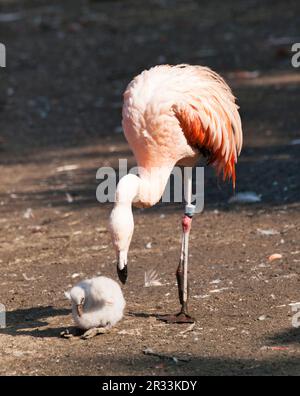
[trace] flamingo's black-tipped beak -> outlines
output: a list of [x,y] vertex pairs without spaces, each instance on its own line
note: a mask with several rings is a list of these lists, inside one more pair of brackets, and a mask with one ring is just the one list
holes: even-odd
[[127,269],[127,265],[126,265],[122,268],[124,269],[120,269],[118,265],[117,268],[117,270],[118,276],[120,280],[123,283],[121,284],[125,284],[127,280],[128,273]]

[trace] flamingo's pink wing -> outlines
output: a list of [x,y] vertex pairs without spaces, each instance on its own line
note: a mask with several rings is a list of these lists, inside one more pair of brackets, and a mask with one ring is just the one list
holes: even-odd
[[223,171],[224,180],[231,178],[235,188],[236,178],[235,165],[242,146],[242,131],[240,118],[237,106],[229,88],[225,82],[219,77],[217,81],[213,74],[211,80],[211,85],[197,95],[197,92],[187,95],[184,101],[173,106],[174,113],[190,145],[198,148],[203,152],[209,155],[209,163],[216,167],[218,174]]

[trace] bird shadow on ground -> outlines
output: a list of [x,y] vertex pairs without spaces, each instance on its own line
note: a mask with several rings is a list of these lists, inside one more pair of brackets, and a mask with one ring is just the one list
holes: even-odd
[[[264,359],[261,360],[240,358],[232,358],[225,356],[208,357],[200,356],[188,356],[183,362],[178,354],[172,352],[166,355],[162,354],[157,356],[146,355],[136,356],[119,356],[117,360],[108,356],[89,356],[88,359],[77,355],[73,356],[76,360],[76,370],[79,370],[80,374],[88,374],[88,362],[94,367],[102,366],[110,368],[110,375],[121,372],[124,375],[156,375],[223,376],[271,376],[278,375],[283,376],[288,375],[298,375],[299,371],[300,359],[296,357],[288,357]],[[72,363],[72,359],[69,357],[60,361],[67,370],[74,370]]]
[[[252,208],[264,209],[270,207],[281,207],[288,204],[299,204],[299,199],[298,150],[296,146],[283,145],[265,147],[245,147],[238,169],[239,178],[238,191],[253,191],[262,196],[262,202],[251,206]],[[63,208],[70,210],[80,210],[90,207],[112,205],[113,202],[99,203],[96,198],[96,190],[102,180],[96,180],[97,167],[90,167],[79,169],[71,175],[67,173],[57,173],[43,176],[42,180],[46,187],[42,190],[33,188],[25,193],[16,191],[22,198],[19,203],[22,207],[29,204],[33,209],[46,207]],[[216,179],[215,172],[211,169],[205,168],[205,206],[208,211],[216,208],[226,211],[236,210],[236,206],[228,205],[228,200],[234,193],[230,184],[224,185]],[[170,187],[171,204],[161,202],[150,210],[142,211],[146,214],[150,214],[160,209],[168,212],[180,209],[183,205],[172,201],[174,194],[174,181],[172,180]],[[10,210],[15,211],[20,210],[16,201]],[[80,153],[76,153],[74,159],[80,162]],[[37,183],[29,177],[25,183]],[[119,178],[119,170],[115,167],[117,181]],[[7,197],[7,193],[0,195],[4,201]],[[86,156],[96,154],[83,153]],[[117,151],[113,156],[120,155]],[[100,160],[97,165],[102,165]],[[122,155],[127,153],[121,151]]]
[[19,309],[12,311],[6,313],[7,327],[3,329],[0,329],[0,334],[5,334],[15,336],[25,335],[42,338],[47,337],[60,337],[60,333],[66,329],[66,327],[44,328],[45,326],[49,326],[49,322],[47,319],[51,317],[64,316],[68,315],[71,311],[68,309],[60,308],[56,308],[52,306],[46,306],[42,307],[35,307],[23,309]]
[[275,334],[268,339],[269,344],[272,346],[276,346],[290,344],[300,344],[300,328],[291,328],[289,329],[285,329],[287,330]]
[[[168,317],[174,317],[174,318],[179,315],[179,310],[178,308],[177,312],[160,313],[156,313],[136,312],[129,311],[127,315],[130,317],[141,318],[149,319],[147,318],[154,318],[161,322],[166,322]],[[187,322],[181,321],[183,322],[177,322],[175,323],[180,324],[193,323],[191,322]]]
[[135,312],[131,311],[126,314],[131,317],[142,318],[158,318],[159,315],[158,314],[142,312]]

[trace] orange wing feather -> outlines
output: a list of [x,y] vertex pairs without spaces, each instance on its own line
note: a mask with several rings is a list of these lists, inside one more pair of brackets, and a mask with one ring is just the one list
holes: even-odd
[[[180,106],[174,105],[172,109],[184,133],[187,140],[191,146],[196,147],[202,152],[209,153],[208,164],[211,164],[216,167],[218,175],[223,171],[223,180],[232,179],[233,186],[235,189],[236,181],[236,174],[235,165],[237,161],[237,145],[233,126],[229,117],[222,108],[217,109],[217,116],[218,120],[215,119],[216,115],[216,112],[213,114],[203,106],[202,109],[210,122],[206,126],[203,122],[200,111],[192,105],[184,106]],[[216,146],[216,135],[217,131],[212,130],[213,125],[220,124],[220,120],[222,121],[223,125],[221,136],[221,143]],[[229,147],[225,147],[223,146],[229,143]]]

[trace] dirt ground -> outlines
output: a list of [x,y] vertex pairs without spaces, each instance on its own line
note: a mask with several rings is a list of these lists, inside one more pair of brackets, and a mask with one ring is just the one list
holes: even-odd
[[[300,138],[300,73],[291,66],[291,44],[300,40],[299,1],[215,1],[139,0],[76,1],[7,0],[0,2],[0,14],[10,14],[10,21],[0,22],[0,41],[7,46],[7,67],[0,70],[0,177],[0,300],[7,308],[7,328],[0,330],[0,374],[5,375],[224,375],[300,375],[300,330],[292,326],[292,304],[300,301],[299,265],[300,261],[300,204],[299,145],[290,143]],[[90,340],[62,339],[59,332],[72,326],[69,303],[63,293],[81,279],[101,274],[116,278],[115,259],[106,225],[112,204],[101,204],[96,201],[96,170],[102,166],[118,167],[118,158],[127,158],[133,166],[134,160],[120,130],[122,92],[132,77],[142,70],[158,63],[187,63],[208,65],[223,75],[233,88],[241,109],[245,139],[245,144],[238,168],[238,192],[253,191],[261,196],[261,203],[241,205],[227,204],[233,189],[218,182],[212,170],[207,169],[205,175],[205,212],[195,217],[190,249],[191,311],[198,320],[194,328],[186,333],[188,325],[168,325],[157,321],[154,314],[175,312],[178,308],[175,274],[179,254],[181,205],[160,204],[151,210],[135,210],[136,227],[129,258],[129,280],[124,289],[127,305],[125,319],[110,333]],[[157,267],[163,286],[144,288],[144,272]],[[167,357],[161,358],[143,354],[146,347]],[[269,263],[268,257],[276,252],[283,258]],[[62,171],[59,167],[76,164],[72,171]],[[260,230],[274,230],[273,235],[265,236]]]

